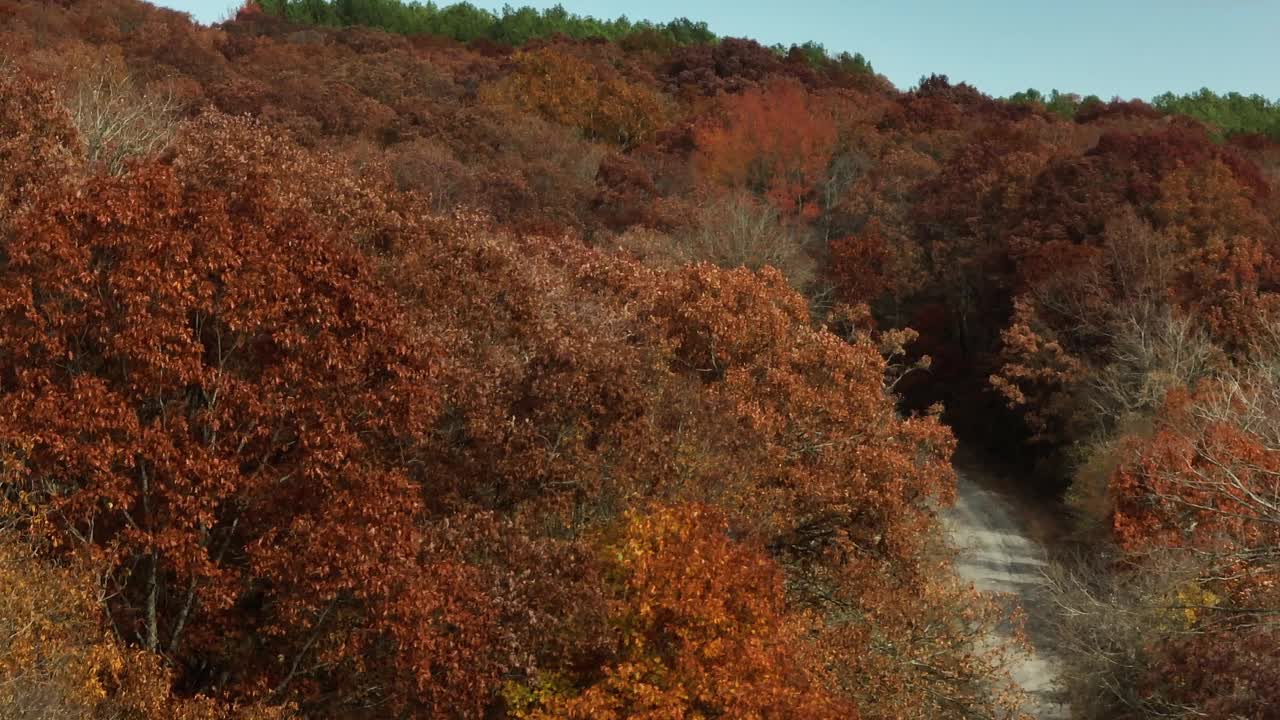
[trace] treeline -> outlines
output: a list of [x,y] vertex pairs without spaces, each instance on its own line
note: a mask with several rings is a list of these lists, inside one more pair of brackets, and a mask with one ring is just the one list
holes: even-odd
[[1010,103],[1029,105],[1038,105],[1063,118],[1069,120],[1074,119],[1082,105],[1090,105],[1103,103],[1097,95],[1091,95],[1084,97],[1071,93],[1064,93],[1054,89],[1047,95],[1036,89],[1031,88],[1024,91],[1012,94],[1006,98]]
[[[1236,135],[1258,135],[1280,141],[1280,102],[1270,100],[1258,94],[1248,95],[1232,92],[1220,95],[1205,88],[1185,95],[1166,93],[1158,96],[1151,101],[1152,107],[1167,114],[1191,117],[1211,126],[1224,137]],[[1070,93],[1063,93],[1055,89],[1047,95],[1033,88],[1008,96],[1007,101],[1014,103],[1040,106],[1066,119],[1074,119],[1078,113],[1101,107],[1106,103],[1094,95],[1083,97]]]
[[[704,22],[695,22],[683,17],[663,23],[630,20],[624,16],[610,20],[575,14],[558,5],[542,10],[528,6],[504,6],[499,14],[463,2],[440,6],[433,2],[422,3],[402,0],[259,0],[258,4],[264,11],[299,22],[332,26],[366,26],[408,35],[436,35],[464,42],[483,40],[518,47],[534,40],[563,36],[574,39],[600,39],[652,46],[674,46],[717,43],[719,39]],[[817,67],[833,66],[848,72],[873,72],[872,67],[860,53],[841,52],[833,56],[821,44],[811,41],[791,46],[775,45],[770,48],[782,57],[792,53]]]
[[[435,35],[463,42],[482,40],[514,46],[559,35],[577,40],[594,38],[635,43],[671,45],[712,44],[720,40],[705,23],[678,18],[662,24],[625,18],[603,19],[572,13],[560,5],[542,10],[528,6],[505,6],[497,13],[463,2],[446,5],[400,0],[260,0],[256,2],[264,11],[299,22],[329,26],[365,26],[408,35]],[[1166,93],[1151,100],[1152,106],[1165,113],[1189,116],[1213,126],[1225,135],[1254,134],[1280,139],[1280,104],[1256,94],[1247,96],[1235,92],[1219,95],[1206,88],[1186,95]],[[1006,97],[1010,103],[1036,105],[1067,119],[1106,105],[1097,95],[1082,96],[1053,89],[1047,94],[1033,88]],[[859,53],[842,52],[832,56],[822,45],[811,41],[799,44],[769,46],[777,55],[802,58],[815,67],[835,67],[847,72],[874,72],[870,63]]]
[[1280,101],[1269,99],[1257,94],[1247,96],[1234,92],[1220,95],[1205,88],[1197,92],[1179,96],[1172,93],[1163,94],[1153,99],[1153,105],[1164,112],[1189,116],[1216,127],[1226,134],[1253,134],[1262,135],[1274,140],[1280,140]]
[[465,43],[481,39],[516,46],[535,40],[560,35],[575,39],[599,38],[616,41],[635,33],[656,36],[678,45],[715,42],[716,38],[704,23],[680,18],[665,23],[633,22],[624,16],[616,19],[602,19],[571,13],[559,4],[543,11],[526,5],[518,8],[506,5],[499,14],[463,2],[440,6],[433,2],[423,3],[399,0],[259,0],[262,10],[299,22],[335,26],[366,26],[409,35],[428,34],[446,36]]

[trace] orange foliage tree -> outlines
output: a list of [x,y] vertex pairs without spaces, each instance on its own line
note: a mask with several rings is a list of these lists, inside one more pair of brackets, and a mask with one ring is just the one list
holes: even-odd
[[821,98],[810,95],[798,82],[779,78],[724,98],[718,109],[719,117],[700,128],[697,137],[699,167],[706,177],[724,186],[747,189],[766,197],[785,213],[812,218],[820,211],[815,201],[817,185],[824,178],[838,138],[837,126],[831,113]]
[[695,713],[791,718],[857,716],[857,708],[835,696],[817,655],[804,656],[800,619],[787,612],[780,569],[765,555],[731,539],[726,524],[714,509],[695,505],[628,513],[619,530],[600,541],[600,556],[609,590],[609,623],[613,640],[607,660],[585,671],[588,678],[540,677],[532,687],[508,690],[517,718],[634,718],[685,717]]
[[626,78],[612,68],[600,65],[554,45],[521,52],[513,59],[514,67],[508,76],[485,88],[483,92],[489,103],[507,105],[538,114],[557,123],[581,129],[588,137],[628,147],[648,142],[665,122],[670,112],[667,100],[660,93]]

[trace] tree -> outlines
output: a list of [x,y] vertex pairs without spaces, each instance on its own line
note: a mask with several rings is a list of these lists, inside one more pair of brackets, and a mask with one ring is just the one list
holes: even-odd
[[[952,608],[973,599],[928,583],[944,571],[927,560],[933,503],[949,493],[948,438],[934,418],[899,419],[884,388],[885,362],[871,343],[851,344],[810,325],[808,307],[776,271],[725,270],[706,265],[652,271],[553,237],[504,242],[467,218],[453,230],[422,239],[394,264],[422,324],[447,323],[454,359],[448,446],[439,475],[456,479],[457,496],[512,520],[503,538],[529,534],[531,543],[577,549],[642,499],[710,504],[724,519],[745,557],[771,556],[787,577],[789,607],[810,608],[823,619],[797,652],[819,652],[844,659],[838,687],[870,713],[936,703],[942,713],[989,702],[978,688],[993,667],[967,651],[979,631]],[[591,709],[628,707],[639,679],[629,674],[608,683],[582,670],[619,656],[605,602],[617,588],[580,563],[571,585],[538,580],[526,595],[504,592],[532,605],[515,616],[537,618],[526,639],[535,671],[521,670],[509,694],[532,709],[555,698],[592,698]],[[488,551],[503,576],[538,578],[522,564],[507,565],[508,545]],[[914,633],[920,613],[955,621],[928,625],[938,632]],[[928,675],[912,663],[931,656],[949,670]],[[689,659],[680,676],[720,671]],[[684,562],[675,542],[668,546],[673,568]],[[883,646],[871,637],[894,638]]]
[[1154,107],[1164,112],[1186,115],[1216,127],[1222,133],[1229,135],[1247,133],[1254,133],[1280,139],[1280,103],[1256,94],[1248,96],[1233,92],[1220,95],[1204,87],[1196,92],[1180,96],[1173,93],[1165,93],[1151,100]]
[[737,38],[724,38],[719,43],[678,48],[669,57],[663,68],[663,77],[666,81],[666,89],[672,93],[694,93],[707,97],[714,97],[721,92],[736,93],[764,82],[769,76],[785,70],[781,60],[776,54],[752,40]]
[[783,272],[791,286],[803,292],[812,289],[816,265],[812,245],[804,235],[804,231],[786,225],[776,209],[747,194],[733,194],[713,201],[698,210],[693,228],[665,238],[660,245],[632,249],[661,256],[666,264],[681,264],[693,262],[710,262],[722,267],[746,267],[756,271],[770,266]]
[[594,64],[562,48],[553,45],[535,50],[523,51],[516,56],[512,73],[484,90],[487,101],[499,105],[505,105],[540,114],[551,121],[578,128],[588,137],[629,147],[647,142],[663,124],[669,112],[665,98],[655,91],[626,79],[611,69]]
[[[147,163],[118,179],[96,178],[75,192],[52,189],[15,221],[1,268],[0,323],[4,336],[0,443],[25,449],[18,460],[24,490],[39,503],[59,544],[103,558],[111,619],[126,638],[187,668],[197,688],[225,687],[278,700],[300,684],[329,681],[363,694],[362,682],[381,687],[389,702],[401,702],[413,686],[414,703],[475,702],[475,687],[492,681],[476,662],[451,655],[494,648],[473,634],[486,626],[484,605],[463,568],[435,553],[416,524],[422,489],[398,458],[413,451],[439,406],[429,383],[430,360],[409,343],[401,315],[385,306],[368,264],[355,248],[271,185],[271,147],[281,140],[233,121],[215,119],[193,131],[170,164]],[[199,153],[233,164],[236,172],[204,173]],[[420,651],[438,659],[432,668],[404,660]],[[375,649],[391,642],[398,654]]]
[[1274,487],[1270,448],[1273,419],[1270,392],[1274,380],[1267,374],[1251,378],[1234,378],[1206,382],[1194,394],[1180,393],[1168,399],[1158,430],[1113,477],[1112,488],[1116,496],[1114,523],[1118,538],[1130,548],[1151,544],[1174,547],[1187,545],[1227,553],[1229,558],[1266,557],[1277,540],[1275,516],[1279,508]]
[[803,619],[787,613],[781,572],[768,558],[730,539],[725,522],[713,509],[694,505],[629,512],[614,536],[601,540],[599,553],[610,587],[610,625],[615,639],[609,658],[586,672],[590,679],[580,691],[569,690],[582,681],[542,675],[533,687],[512,687],[507,690],[516,718],[554,718],[685,717],[695,713],[790,718],[856,716],[856,709],[832,694],[827,673],[816,655],[806,653],[801,636]]
[[32,82],[29,78],[11,69],[0,67],[0,125],[7,129],[0,143],[0,165],[6,170],[0,182],[0,228],[7,224],[12,214],[33,200],[39,191],[70,178],[84,145],[64,108],[58,102],[52,89]]
[[172,138],[177,122],[178,104],[173,98],[139,91],[128,76],[119,69],[106,66],[93,70],[78,83],[69,102],[72,120],[86,145],[86,160],[90,163],[103,163],[109,172],[118,173],[122,171],[126,160],[132,157],[147,156],[159,150]]
[[1174,388],[1152,419],[1150,431],[1125,435],[1119,444],[1117,465],[1110,478],[1111,526],[1120,551],[1112,554],[1111,566],[1061,572],[1055,578],[1053,596],[1066,612],[1058,622],[1060,646],[1065,649],[1073,695],[1086,700],[1078,708],[1088,717],[1210,716],[1237,717],[1264,714],[1274,701],[1276,616],[1280,613],[1280,598],[1276,592],[1276,507],[1273,448],[1275,379],[1273,349],[1249,367],[1225,371],[1190,388]]
[[1077,110],[1082,102],[1079,95],[1072,93],[1063,93],[1054,88],[1047,96],[1034,88],[1029,88],[1028,90],[1010,95],[1006,100],[1011,103],[1037,106],[1062,118],[1068,120],[1074,119]]
[[1116,413],[1148,412],[1162,401],[1161,389],[1181,382],[1149,364],[1165,365],[1189,383],[1200,377],[1214,352],[1202,352],[1210,341],[1234,356],[1264,327],[1271,289],[1264,280],[1273,261],[1262,240],[1272,232],[1259,206],[1267,192],[1254,167],[1232,152],[1215,147],[1201,129],[1172,126],[1154,134],[1108,134],[1082,159],[1053,162],[1034,180],[1010,235],[1016,285],[1025,289],[1011,324],[1003,332],[1003,366],[993,380],[1008,399],[1030,411],[1025,415],[1040,438],[1064,440],[1099,430],[1108,431],[1124,418]]
[[887,239],[878,219],[872,219],[859,235],[837,238],[831,242],[828,271],[838,297],[846,303],[874,302],[887,297],[899,301],[919,286],[921,279],[913,266],[918,260],[911,255],[912,248],[904,243],[896,244]]
[[[30,509],[7,499],[3,511],[4,534],[0,542],[0,622],[6,630],[0,638],[0,711],[5,717],[29,720],[93,720],[126,717],[142,720],[281,720],[293,716],[289,709],[260,706],[235,707],[206,697],[180,698],[172,694],[169,674],[157,657],[123,645],[103,623],[96,568],[82,559],[62,567],[38,556],[38,546],[21,530]],[[0,489],[10,490],[5,466],[0,465]]]
[[[938,175],[923,183],[921,201],[917,209],[917,236],[934,291],[949,299],[952,306],[953,337],[970,355],[992,345],[996,329],[1007,320],[1013,286],[1007,230],[1004,224],[1031,192],[1032,182],[1048,161],[1053,150],[1020,128],[991,123],[975,132],[967,146],[954,153]],[[945,91],[930,90],[930,98]]]
[[836,124],[820,99],[810,95],[804,87],[793,81],[776,79],[760,88],[752,88],[723,100],[720,110],[722,119],[698,130],[699,165],[705,176],[722,186],[748,190],[766,198],[786,215],[809,217],[817,215],[815,191],[831,159],[837,138]]

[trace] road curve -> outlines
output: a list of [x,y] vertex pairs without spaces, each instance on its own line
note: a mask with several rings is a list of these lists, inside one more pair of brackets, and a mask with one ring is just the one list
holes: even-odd
[[[955,567],[962,578],[973,583],[976,589],[1004,601],[1020,604],[1028,615],[1028,627],[1035,628],[1035,612],[1040,611],[1033,594],[1043,583],[1042,570],[1047,562],[1044,547],[1030,536],[1014,505],[1001,494],[983,487],[961,471],[958,476],[956,505],[944,512],[943,521],[959,554]],[[1028,696],[1022,710],[1033,718],[1068,718],[1069,713],[1055,687],[1055,681],[1059,673],[1058,664],[1041,642],[1038,648],[1034,631],[1030,635],[1032,649],[1017,653],[1010,668],[1015,681]],[[1013,642],[1011,626],[997,629],[990,641],[995,644]]]

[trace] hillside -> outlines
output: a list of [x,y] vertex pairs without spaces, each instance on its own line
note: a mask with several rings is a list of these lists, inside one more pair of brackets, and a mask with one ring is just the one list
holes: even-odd
[[602,21],[566,13],[405,5],[389,0],[252,3],[212,28],[138,0],[0,1],[0,610],[0,716],[31,718],[1012,718],[1024,704],[1008,673],[1020,649],[986,642],[1011,611],[958,576],[939,511],[956,500],[956,439],[1024,479],[1017,493],[1069,513],[1071,546],[1104,563],[1054,558],[1044,616],[1078,717],[1265,717],[1280,705],[1280,534],[1280,156],[1273,103],[1229,94],[1106,102],[1030,92],[1002,101],[937,75],[901,91],[860,56],[717,37],[703,23]]

